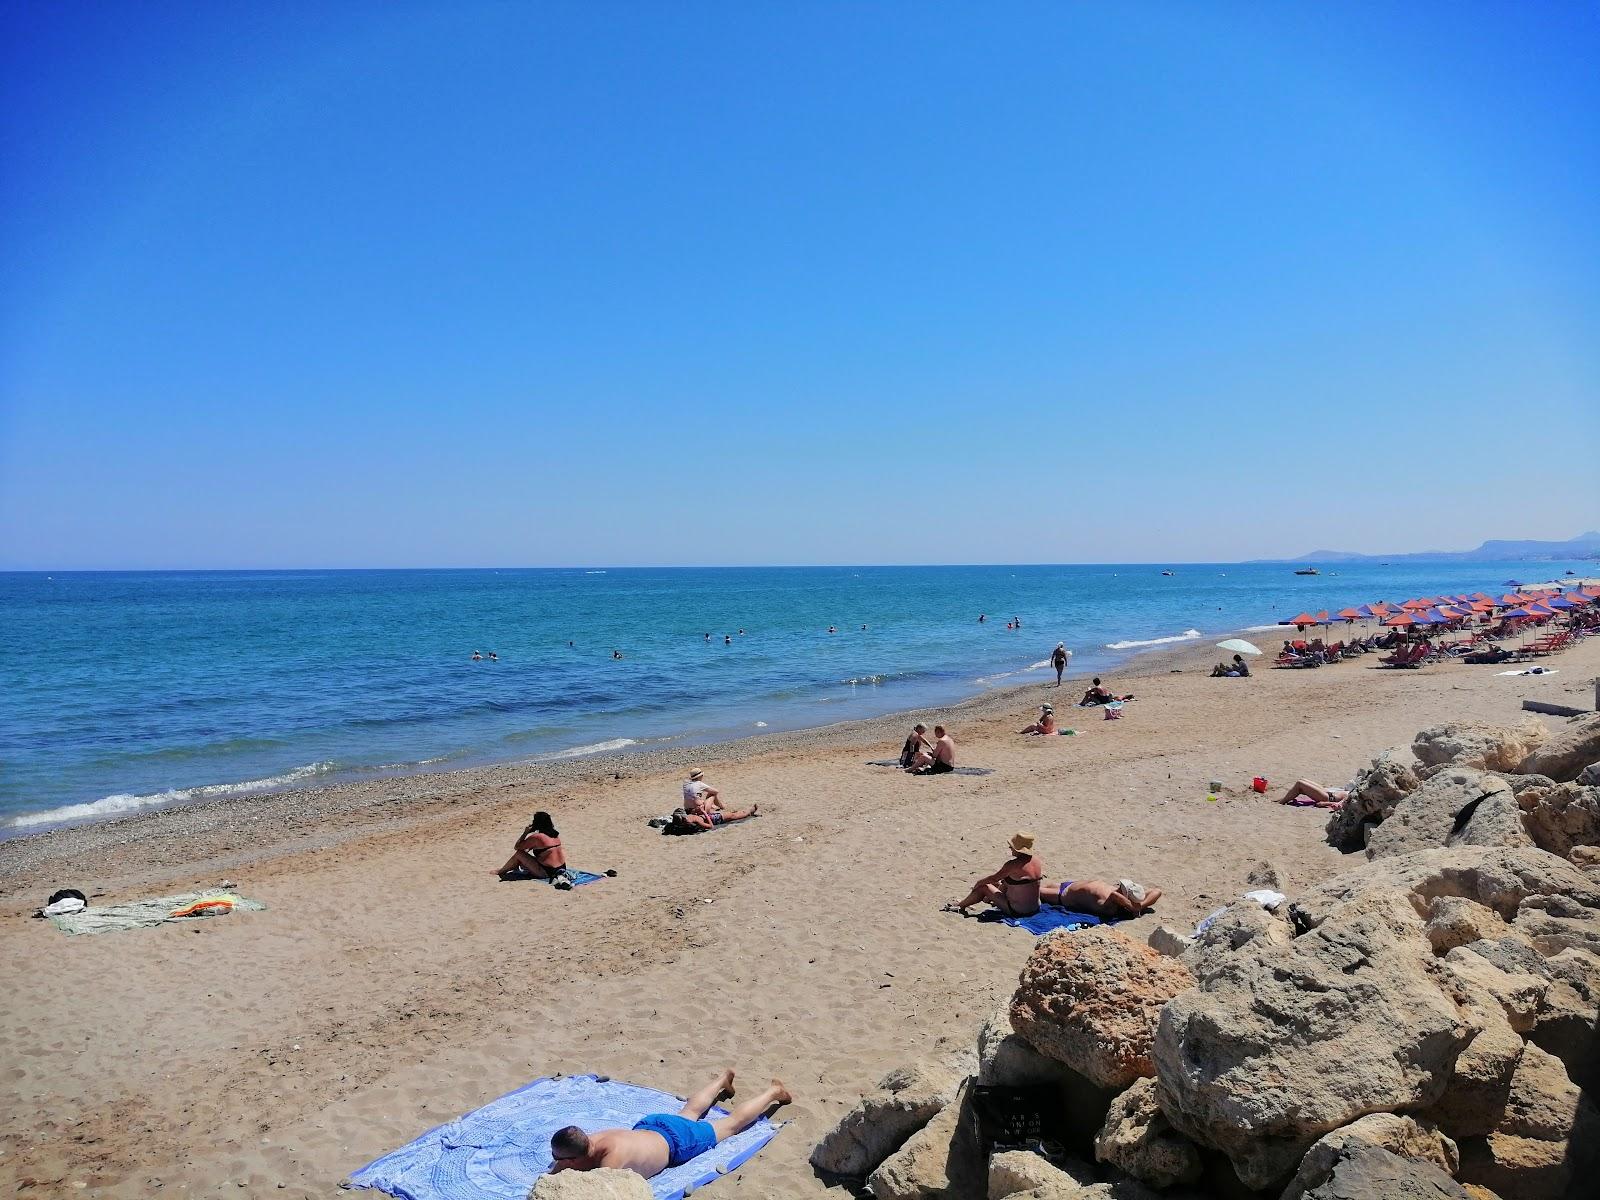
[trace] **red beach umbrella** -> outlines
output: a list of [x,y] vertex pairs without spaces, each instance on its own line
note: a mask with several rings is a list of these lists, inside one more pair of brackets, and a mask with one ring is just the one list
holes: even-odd
[[1415,616],[1411,612],[1403,611],[1382,621],[1382,624],[1387,627],[1410,627],[1417,623]]

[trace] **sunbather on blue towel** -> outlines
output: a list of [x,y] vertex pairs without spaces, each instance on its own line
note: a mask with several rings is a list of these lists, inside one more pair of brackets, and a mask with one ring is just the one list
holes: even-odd
[[570,1124],[551,1136],[552,1173],[565,1170],[628,1169],[649,1179],[669,1168],[682,1165],[743,1130],[771,1110],[791,1101],[790,1094],[776,1078],[758,1095],[731,1109],[728,1116],[706,1121],[706,1114],[718,1100],[734,1095],[734,1071],[726,1070],[690,1097],[678,1114],[650,1114],[637,1121],[631,1130],[609,1129],[589,1133]]

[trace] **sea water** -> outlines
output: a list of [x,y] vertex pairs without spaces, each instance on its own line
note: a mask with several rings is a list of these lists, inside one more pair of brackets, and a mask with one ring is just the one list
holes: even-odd
[[1300,577],[1289,564],[1143,565],[213,572],[0,574],[0,837],[161,805],[381,774],[510,761],[555,760],[668,743],[701,743],[949,703],[995,687],[1054,679],[1047,662],[1058,640],[1073,650],[1071,677],[1112,672],[1131,652],[1260,625],[1263,649],[1276,649],[1274,622],[1302,611],[1449,592],[1506,591],[1506,581],[1558,578],[1572,563],[1351,564]]

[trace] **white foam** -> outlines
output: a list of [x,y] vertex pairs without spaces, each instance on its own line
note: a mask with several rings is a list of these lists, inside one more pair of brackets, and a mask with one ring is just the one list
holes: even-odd
[[546,761],[561,760],[620,750],[628,746],[638,744],[634,738],[617,738],[602,742],[574,747],[536,757],[534,761]]
[[1292,627],[1277,623],[1260,625],[1245,627],[1244,632],[1269,632]]
[[24,827],[81,821],[144,809],[184,803],[192,800],[216,798],[281,788],[333,769],[332,762],[319,762],[299,767],[280,775],[263,779],[226,784],[207,785],[186,789],[167,789],[157,793],[138,795],[126,793],[113,794],[96,801],[69,805],[34,813],[23,814],[10,821],[13,827]]
[[1198,639],[1204,636],[1199,630],[1191,629],[1179,635],[1145,640],[1128,640],[1107,644],[1106,649],[1121,650],[1175,643]]

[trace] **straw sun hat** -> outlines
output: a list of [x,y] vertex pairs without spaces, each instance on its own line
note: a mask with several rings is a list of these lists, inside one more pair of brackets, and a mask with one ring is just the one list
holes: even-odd
[[1009,845],[1013,852],[1020,854],[1032,854],[1035,837],[1029,832],[1019,831],[1012,836]]
[[702,769],[697,768],[691,770],[689,774],[690,780],[698,780],[702,778],[704,773]]

